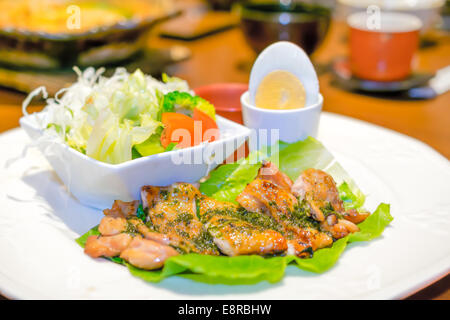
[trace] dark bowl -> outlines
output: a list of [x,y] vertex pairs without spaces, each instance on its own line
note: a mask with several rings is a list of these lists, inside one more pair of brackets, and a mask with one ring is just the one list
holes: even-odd
[[331,18],[331,10],[323,6],[297,3],[285,6],[277,2],[266,2],[258,3],[250,1],[236,6],[241,18],[241,27],[248,42],[253,49],[258,53],[272,43],[279,41],[289,41],[295,43],[304,49],[307,54],[311,55],[322,42],[326,35],[328,30]]
[[235,3],[241,2],[244,0],[208,0],[208,2],[212,8],[212,9],[217,10],[230,10],[231,8]]
[[[140,18],[131,17],[112,25],[100,25],[78,33],[64,32],[48,32],[29,30],[25,27],[0,27],[0,65],[17,69],[27,69],[50,70],[71,68],[75,65],[82,67],[97,66],[114,63],[125,60],[138,53],[143,47],[146,34],[154,25],[179,14],[179,10],[166,9],[155,12],[147,11],[139,12]],[[128,6],[119,0],[109,0],[108,5],[118,10]],[[127,0],[137,4],[145,4],[145,0]],[[91,0],[102,4],[100,0]]]

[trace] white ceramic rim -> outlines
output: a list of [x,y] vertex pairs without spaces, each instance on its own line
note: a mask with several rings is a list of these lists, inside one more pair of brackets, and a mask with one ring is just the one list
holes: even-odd
[[288,114],[301,113],[306,112],[311,109],[316,109],[321,107],[323,103],[324,99],[322,95],[319,92],[318,101],[314,104],[302,108],[292,109],[285,109],[281,110],[275,109],[269,109],[259,108],[250,104],[249,99],[249,91],[246,91],[246,92],[242,94],[240,100],[241,100],[241,104],[243,108],[247,108],[258,112],[271,115],[276,114]]
[[347,24],[352,28],[363,31],[381,33],[406,33],[415,31],[419,31],[422,29],[423,25],[422,21],[416,16],[412,14],[403,13],[395,12],[381,12],[380,15],[381,21],[380,25],[380,29],[371,29],[367,28],[366,23],[368,15],[366,12],[356,12],[347,17]]
[[[118,170],[132,165],[141,161],[145,161],[150,157],[157,157],[163,154],[164,155],[171,154],[175,152],[184,152],[187,150],[191,150],[193,151],[204,148],[205,146],[210,145],[215,146],[240,137],[248,137],[250,129],[240,124],[220,116],[216,114],[216,120],[226,123],[231,123],[235,126],[239,126],[243,131],[243,132],[231,135],[212,142],[202,143],[193,147],[165,152],[148,156],[143,157],[117,164],[112,164],[100,161],[92,158],[80,152],[79,152],[65,144],[60,143],[66,150],[68,152],[77,157],[81,158],[94,164],[101,167]],[[21,126],[23,126],[24,121],[28,127],[29,126],[38,131],[42,134],[43,130],[34,126],[27,118],[27,116],[23,116],[19,121]]]
[[349,6],[361,8],[365,8],[370,5],[375,5],[379,6],[384,9],[408,10],[412,11],[424,9],[431,9],[438,8],[443,6],[446,0],[432,0],[428,1],[420,0],[416,0],[414,4],[410,4],[413,2],[407,0],[402,1],[398,0],[393,1],[373,0],[338,0],[338,3]]
[[[185,300],[218,299],[222,300],[233,296],[239,299],[280,299],[284,297],[288,299],[326,299],[398,299],[408,295],[448,274],[450,263],[448,254],[438,260],[426,261],[419,267],[409,261],[408,252],[394,251],[395,255],[405,257],[403,266],[412,267],[394,274],[401,274],[406,271],[408,275],[391,281],[388,275],[395,271],[391,261],[384,254],[392,249],[390,245],[398,243],[399,247],[408,250],[401,238],[395,235],[409,235],[413,232],[421,232],[432,229],[423,227],[421,222],[443,222],[436,213],[435,208],[431,208],[431,216],[425,215],[424,220],[417,220],[415,224],[405,223],[410,213],[408,208],[402,208],[397,200],[398,195],[389,188],[393,184],[383,179],[392,177],[388,173],[380,175],[380,179],[373,181],[384,168],[390,168],[390,152],[385,154],[378,151],[397,150],[389,147],[389,143],[383,143],[382,139],[402,147],[397,155],[410,160],[410,155],[419,154],[418,158],[427,163],[439,165],[440,170],[444,165],[446,173],[450,162],[427,145],[408,136],[354,119],[325,112],[322,118],[323,141],[330,147],[337,146],[329,150],[337,155],[338,161],[352,159],[358,154],[350,140],[356,139],[357,146],[361,146],[362,137],[369,153],[359,153],[358,159],[364,159],[364,162],[342,162],[345,168],[354,168],[350,174],[362,188],[369,185],[375,187],[367,190],[368,200],[374,200],[373,205],[383,200],[392,204],[394,219],[392,226],[387,229],[381,239],[375,240],[368,245],[356,245],[346,251],[336,267],[319,276],[297,276],[298,270],[290,267],[296,274],[286,274],[285,279],[280,285],[272,285],[263,283],[252,288],[250,292],[240,286],[224,287],[220,285],[204,285],[200,283],[187,282],[183,279],[173,278],[154,285],[145,283],[129,275],[126,270],[122,271],[120,267],[107,261],[92,262],[81,253],[72,239],[85,232],[77,232],[64,229],[59,230],[60,222],[50,218],[45,207],[35,206],[35,201],[41,203],[45,199],[38,199],[20,204],[22,213],[28,215],[21,217],[18,211],[11,215],[9,210],[3,210],[3,218],[24,219],[33,232],[36,228],[35,221],[40,226],[48,226],[57,233],[70,231],[67,237],[62,236],[63,242],[57,245],[62,247],[68,240],[71,245],[66,252],[73,260],[67,260],[60,256],[55,257],[57,262],[62,261],[65,266],[72,267],[72,263],[90,272],[82,276],[97,282],[87,281],[83,287],[85,291],[76,294],[64,287],[65,283],[57,280],[54,275],[67,277],[67,270],[56,267],[51,262],[39,255],[37,266],[44,264],[45,276],[54,283],[47,287],[53,291],[43,291],[34,281],[40,273],[22,261],[16,261],[28,271],[27,276],[34,280],[29,283],[14,267],[10,272],[0,273],[0,290],[3,294],[12,298],[33,299],[65,298],[76,299],[150,299],[154,298],[167,299],[177,298]],[[26,135],[18,129],[0,135],[2,142],[11,141],[11,148],[7,148],[3,155],[3,161],[14,155],[19,155],[24,145]],[[381,271],[386,270],[386,282],[381,282],[381,288],[368,290],[366,280],[368,274],[363,268],[383,262]],[[364,292],[353,286],[346,286],[347,281],[359,280],[345,268],[354,265],[359,276],[363,276]],[[18,224],[13,224],[7,219],[1,219],[0,228],[8,228]],[[381,166],[381,170],[375,170],[379,160],[373,159],[372,154],[377,154],[380,158],[386,160]],[[10,179],[2,179],[1,185],[10,187]],[[2,238],[17,243],[5,231]],[[401,169],[406,164],[400,159],[395,162]],[[11,176],[12,180],[20,172],[28,167],[25,166]],[[439,241],[449,239],[445,228],[445,236],[439,237]],[[83,225],[91,228],[92,224],[81,219]],[[4,205],[16,200],[6,197]],[[353,134],[364,128],[362,136]],[[446,247],[437,248],[433,251],[445,251]],[[296,289],[292,291],[292,286],[284,287],[293,282]],[[423,257],[417,255],[416,261],[423,261]],[[367,177],[356,173],[369,172]],[[368,144],[365,138],[368,134],[371,138]],[[67,207],[62,202],[55,207]],[[448,209],[441,213],[448,217]],[[54,191],[53,187],[48,190],[52,196]],[[98,275],[105,276],[100,280],[96,279]],[[417,253],[416,248],[411,248],[412,253]],[[337,280],[343,287],[335,286]],[[421,173],[425,176],[429,177],[429,172]],[[425,207],[431,204],[426,199]],[[46,238],[53,238],[54,234],[50,234]],[[405,197],[410,198],[410,194],[406,192]],[[49,184],[59,184],[56,180]],[[384,190],[379,193],[369,191]],[[440,241],[432,244],[448,243]],[[46,233],[37,239],[45,238]],[[102,295],[96,293],[97,287]],[[36,162],[26,164],[34,166]],[[69,197],[67,201],[76,201]],[[86,212],[89,216],[95,212]],[[449,186],[446,178],[445,187]],[[21,190],[18,185],[11,185]],[[447,217],[444,222],[450,223]],[[41,221],[41,216],[47,218]],[[411,190],[416,189],[412,184]],[[383,252],[383,256],[376,255]],[[33,208],[38,208],[34,213]],[[411,181],[415,182],[414,176]]]

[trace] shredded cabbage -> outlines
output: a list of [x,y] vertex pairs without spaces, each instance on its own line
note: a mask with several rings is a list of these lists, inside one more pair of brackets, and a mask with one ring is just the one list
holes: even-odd
[[[148,140],[162,125],[158,118],[162,103],[164,94],[175,91],[191,92],[186,81],[176,78],[167,78],[162,82],[144,74],[138,68],[132,75],[123,68],[118,68],[110,78],[102,76],[104,69],[87,68],[83,73],[78,68],[74,68],[78,76],[77,82],[67,88],[61,90],[52,98],[46,99],[46,107],[35,119],[38,126],[43,130],[45,139],[51,138],[65,143],[71,147],[97,160],[113,164],[121,163],[132,159],[132,147]],[[32,116],[27,113],[27,107],[33,98],[41,93],[45,99],[47,94],[43,86],[33,91],[25,100],[23,104],[23,112],[25,116]]]

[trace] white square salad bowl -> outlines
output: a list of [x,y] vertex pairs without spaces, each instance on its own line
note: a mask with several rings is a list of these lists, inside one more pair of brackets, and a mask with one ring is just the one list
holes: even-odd
[[[139,199],[141,187],[145,185],[166,186],[176,182],[186,182],[193,183],[198,181],[235,152],[250,137],[250,129],[217,115],[217,124],[221,133],[221,138],[216,141],[201,144],[193,147],[161,153],[117,164],[109,164],[91,158],[75,150],[61,142],[50,142],[40,141],[37,145],[57,174],[71,193],[83,204],[94,208],[103,209],[111,207],[114,200],[130,201]],[[20,118],[20,125],[32,140],[36,141],[42,136],[43,132],[38,125],[35,117],[41,116],[36,114]]]

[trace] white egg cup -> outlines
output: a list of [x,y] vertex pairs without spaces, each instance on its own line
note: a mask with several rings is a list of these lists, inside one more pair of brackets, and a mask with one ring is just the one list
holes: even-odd
[[300,80],[305,89],[306,97],[305,106],[315,105],[318,101],[319,89],[319,83],[317,75],[313,65],[310,59],[303,49],[293,43],[285,41],[281,41],[272,44],[262,51],[257,58],[251,70],[249,82],[249,102],[254,105],[256,93],[263,79],[271,72],[282,70],[290,73]]
[[[323,104],[323,96],[319,93],[317,102],[304,108],[284,110],[265,109],[256,107],[250,103],[249,92],[247,91],[241,96],[241,100],[243,119],[245,126],[253,130],[258,131],[264,129],[269,131],[274,130],[278,130],[279,134],[279,140],[290,143],[305,139],[309,136],[316,137],[317,135],[321,111]],[[268,139],[268,144],[270,145],[276,142],[277,139],[272,136],[272,139]],[[265,144],[258,140],[258,146]],[[259,133],[255,136],[259,137]],[[269,137],[271,136],[269,132]]]

